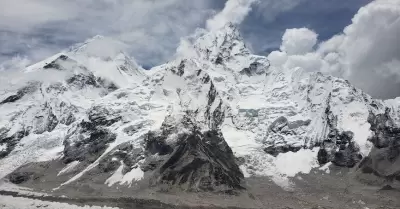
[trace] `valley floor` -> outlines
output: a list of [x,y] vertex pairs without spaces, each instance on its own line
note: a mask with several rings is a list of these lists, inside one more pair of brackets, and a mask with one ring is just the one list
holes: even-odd
[[31,196],[27,193],[8,192],[4,191],[0,192],[0,208],[11,209],[51,208],[70,209],[68,208],[77,209],[85,208],[92,209],[107,209],[111,208],[132,209],[208,209],[230,208],[232,209],[251,208],[276,209],[400,209],[400,190],[396,187],[384,190],[380,187],[363,184],[354,180],[352,173],[345,169],[331,169],[330,173],[315,170],[306,175],[299,175],[292,179],[290,188],[283,189],[268,178],[250,178],[246,179],[246,191],[236,195],[204,193],[198,193],[166,191],[159,190],[144,194],[128,194],[122,190],[119,197],[116,196],[117,192],[107,195],[104,191],[102,196],[90,195],[84,197],[79,195],[68,194],[68,197],[42,196]]

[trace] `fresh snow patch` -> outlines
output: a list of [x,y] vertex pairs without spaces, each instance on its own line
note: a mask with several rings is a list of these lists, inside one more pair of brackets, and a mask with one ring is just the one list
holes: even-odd
[[1,144],[0,147],[0,152],[5,151],[7,148],[7,144]]
[[0,179],[11,173],[16,169],[21,166],[28,163],[44,161],[53,159],[58,156],[58,151],[60,151],[60,146],[62,146],[62,142],[65,134],[66,129],[57,129],[50,133],[45,133],[41,135],[31,134],[21,139],[19,146],[14,149],[7,157],[0,160]]
[[37,162],[44,162],[53,160],[59,158],[64,149],[64,146],[59,146],[54,148],[53,148],[44,152],[43,153],[37,160]]
[[328,163],[327,163],[319,168],[319,170],[326,172],[328,175],[330,172],[330,168],[329,167],[333,164],[330,162]]
[[239,166],[239,167],[243,174],[245,178],[247,178],[251,177],[251,174],[247,172],[246,166],[242,165]]
[[137,166],[137,168],[132,169],[132,170],[124,175],[120,183],[122,185],[131,185],[132,183],[132,181],[138,181],[144,178],[144,172],[141,170],[139,166]]
[[317,159],[317,154],[319,150],[319,148],[315,148],[312,150],[306,149],[302,149],[297,152],[290,152],[282,154],[279,154],[276,158],[275,164],[278,172],[288,177],[294,177],[296,174],[301,173],[308,174],[313,168],[317,168],[319,165]]
[[276,158],[266,153],[262,150],[257,150],[246,156],[246,164],[240,167],[243,173],[249,176],[265,176],[270,177],[272,181],[281,187],[286,190],[291,190],[293,187],[293,183],[289,179],[289,177],[294,177],[300,173],[308,174],[313,168],[319,167],[317,159],[317,154],[320,148],[315,148],[312,150],[302,149],[297,152],[280,153]]
[[142,179],[144,175],[144,173],[140,168],[138,165],[137,168],[132,169],[132,170],[124,175],[123,176],[122,172],[125,166],[122,160],[121,162],[121,166],[115,171],[113,175],[108,178],[105,183],[106,184],[110,187],[117,183],[118,183],[121,185],[127,185],[131,186],[133,180],[134,181],[138,181]]
[[255,137],[253,132],[247,131],[240,131],[235,128],[231,120],[227,119],[225,123],[222,127],[221,130],[223,134],[225,140],[236,156],[242,156],[251,154],[254,150],[260,147],[260,144],[255,141],[254,139]]
[[78,206],[65,203],[61,203],[46,201],[37,200],[26,198],[19,197],[5,196],[0,196],[0,208],[5,209],[36,209],[44,208],[65,209],[119,209],[115,207],[108,207],[102,206],[104,207],[96,206]]
[[58,53],[44,60],[27,67],[27,68],[24,69],[25,72],[29,72],[36,71],[41,69],[46,65],[50,63],[58,58],[62,55],[66,55],[63,53]]
[[367,121],[369,115],[369,111],[365,104],[358,102],[354,102],[347,105],[343,109],[345,117],[342,118],[342,127],[346,130],[352,131],[354,134],[354,140],[360,147],[360,151],[364,156],[368,155],[372,147],[372,143],[367,140],[371,136],[370,125]]
[[123,160],[122,162],[121,160],[121,164],[119,168],[115,171],[113,175],[108,178],[105,183],[106,184],[110,187],[114,185],[116,183],[121,182],[122,178],[123,180],[124,175],[122,173],[124,166]]
[[78,161],[74,161],[70,163],[61,170],[57,175],[57,176],[61,175],[65,173],[68,173],[74,169],[80,162]]

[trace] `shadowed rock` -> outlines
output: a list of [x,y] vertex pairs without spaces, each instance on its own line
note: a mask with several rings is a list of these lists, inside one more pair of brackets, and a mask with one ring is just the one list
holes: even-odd
[[24,96],[31,93],[36,92],[34,91],[38,90],[40,83],[38,82],[29,82],[26,86],[19,89],[16,93],[17,94],[12,95],[8,97],[2,101],[1,100],[0,105],[8,103],[11,103],[16,101],[20,99]]
[[29,172],[16,172],[9,175],[9,177],[10,182],[11,182],[15,184],[21,184],[31,179],[33,175],[33,173]]
[[109,131],[106,127],[110,126],[120,120],[119,116],[113,117],[105,108],[97,107],[93,107],[89,112],[89,121],[83,121],[77,125],[76,129],[68,136],[64,142],[64,153],[63,160],[66,164],[73,161],[86,161],[91,163],[95,161],[107,148],[109,143],[113,142],[116,138],[116,134]]
[[190,134],[185,134],[179,138],[173,152],[158,170],[159,174],[157,176],[156,183],[161,183],[165,184],[178,185],[186,189],[196,191],[225,191],[237,189],[243,189],[241,182],[244,177],[235,161],[235,158],[230,148],[222,137],[222,134],[216,131],[209,131],[202,133],[195,130]]
[[372,125],[370,129],[373,133],[373,136],[369,139],[374,145],[368,157],[365,157],[359,166],[359,171],[363,174],[372,174],[379,177],[384,178],[389,183],[395,180],[400,181],[400,129],[395,126],[390,116],[390,109],[386,109],[386,113],[382,114],[375,115],[371,113],[367,121]]
[[362,157],[360,153],[360,149],[354,141],[354,133],[351,131],[344,131],[340,132],[337,127],[337,117],[332,113],[329,99],[325,112],[325,116],[327,121],[327,125],[330,130],[327,137],[323,142],[317,156],[319,164],[323,165],[329,162],[331,162],[337,166],[343,167],[347,167],[351,168],[361,161]]

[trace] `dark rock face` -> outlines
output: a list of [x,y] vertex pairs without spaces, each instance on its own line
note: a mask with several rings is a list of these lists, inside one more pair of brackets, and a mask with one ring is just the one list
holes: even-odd
[[120,145],[113,150],[104,158],[99,162],[99,167],[102,171],[106,173],[114,171],[121,165],[121,161],[123,162],[125,166],[123,171],[121,173],[125,174],[131,170],[129,169],[136,165],[139,161],[144,159],[144,153],[142,149],[136,148],[131,144],[129,143],[125,143]]
[[32,132],[36,134],[41,134],[47,131],[48,132],[50,132],[54,130],[59,123],[59,121],[58,119],[53,112],[53,110],[51,106],[46,102],[42,107],[43,111],[42,115],[39,115],[35,116],[34,122],[33,127],[34,125],[34,128]]
[[375,115],[371,113],[367,121],[371,124],[371,130],[374,134],[369,140],[374,144],[374,148],[370,152],[369,156],[363,159],[359,166],[361,173],[372,174],[384,178],[390,182],[394,180],[400,181],[400,129],[395,126],[390,116],[390,109],[386,109],[386,113],[382,114]]
[[390,147],[394,143],[399,140],[400,132],[400,128],[399,128],[395,126],[393,121],[390,116],[390,109],[386,109],[386,113],[382,114],[375,115],[371,113],[370,114],[368,118],[368,122],[372,125],[370,129],[374,134],[369,140],[373,143],[375,147],[379,148],[383,148]]
[[7,156],[12,151],[21,139],[29,134],[30,133],[25,131],[21,131],[14,134],[10,137],[6,137],[0,136],[0,145],[6,145],[6,149],[0,151],[0,159],[1,159]]
[[113,115],[110,111],[105,108],[101,106],[93,106],[88,113],[88,117],[90,121],[91,121],[97,126],[109,126],[121,120],[121,116],[117,115]]
[[209,93],[208,91],[207,100],[208,98],[206,109],[204,115],[208,122],[209,127],[213,130],[217,129],[220,126],[224,119],[225,115],[225,113],[222,108],[222,100],[219,100],[219,103],[217,107],[214,111],[211,111],[211,106],[212,106],[214,102],[218,102],[218,94],[212,81],[211,83]]
[[[116,139],[116,135],[103,128],[94,128],[93,124],[89,122],[82,122],[80,125],[81,127],[78,132],[79,138],[83,138],[76,142],[71,142],[68,138],[64,142],[65,147],[63,153],[64,153],[63,160],[65,164],[67,164],[73,161],[86,161],[90,163],[94,162],[105,150],[108,146],[108,144],[112,142]],[[86,134],[89,137],[85,137]]]
[[260,75],[265,73],[265,70],[263,69],[263,65],[257,62],[252,62],[254,63],[251,63],[249,67],[242,70],[240,72],[241,75],[253,76],[254,75]]
[[318,160],[320,164],[325,164],[331,162],[336,165],[342,167],[350,167],[348,168],[354,167],[357,163],[361,161],[362,157],[359,153],[359,148],[353,140],[353,133],[349,131],[344,132],[340,133],[336,130],[334,130],[328,135],[328,139],[324,141],[318,154]]
[[167,145],[163,136],[157,136],[156,133],[150,132],[149,132],[146,138],[145,143],[145,149],[148,154],[155,155],[153,154],[166,155],[172,153],[173,149],[171,146]]
[[65,55],[62,55],[58,57],[58,58],[51,62],[47,64],[42,68],[47,69],[52,69],[61,70],[65,70],[59,63],[59,62],[68,60],[69,58],[69,57]]
[[179,76],[183,76],[183,75],[185,72],[185,68],[187,60],[185,59],[181,61],[178,67],[174,67],[171,69],[170,69],[172,73],[173,73]]
[[197,131],[193,131],[193,133],[182,136],[174,149],[174,151],[159,169],[159,175],[157,179],[157,183],[165,183],[175,185],[180,185],[190,190],[201,191],[208,191],[236,189],[242,189],[241,182],[244,177],[236,163],[235,158],[230,148],[223,139],[222,134],[216,131],[208,131],[204,133]]
[[[271,124],[268,129],[268,134],[287,135],[296,135],[296,133],[295,129],[296,129],[302,126],[307,126],[309,125],[311,121],[310,120],[304,121],[300,120],[291,122],[287,121],[289,120],[285,117],[282,116],[278,118],[272,123]],[[286,144],[265,144],[267,148],[264,148],[264,151],[269,154],[276,157],[277,156],[281,153],[294,152],[300,151],[299,150],[303,147],[299,146],[293,146]]]
[[326,163],[331,162],[337,166],[343,167],[347,167],[351,168],[361,161],[362,157],[360,150],[356,143],[353,141],[354,133],[349,131],[340,132],[337,128],[337,117],[333,115],[330,109],[330,105],[329,102],[325,111],[327,123],[327,125],[330,131],[326,139],[324,140],[318,153],[318,160],[321,165]]
[[[179,129],[171,122],[176,120],[173,118],[166,118],[159,132],[150,132],[145,136],[144,145],[146,158],[141,167],[144,172],[153,171],[153,177],[151,183],[155,185],[165,184],[178,187],[190,191],[209,191],[224,192],[239,189],[243,189],[241,183],[244,178],[236,162],[236,158],[220,132],[215,130],[200,132],[188,115],[179,121]],[[167,139],[173,137],[176,139],[171,142],[167,143]],[[183,133],[175,134],[181,129],[187,129]]]
[[31,179],[34,174],[35,173],[27,172],[15,172],[11,174],[8,177],[10,181],[11,182],[15,184],[21,184]]
[[16,101],[20,99],[24,96],[30,93],[32,93],[38,90],[40,83],[38,82],[30,82],[29,84],[24,87],[20,89],[16,92],[17,93],[8,97],[2,101],[1,100],[0,105],[8,103],[11,103]]
[[283,146],[271,146],[264,148],[264,151],[269,154],[275,157],[279,155],[280,153],[295,152],[299,151],[302,148],[300,147],[296,147],[285,145]]
[[71,86],[73,86],[79,89],[81,89],[85,87],[86,86],[91,86],[98,87],[95,76],[92,74],[87,75],[83,74],[75,74],[67,79],[66,82]]
[[63,161],[67,164],[73,161],[86,161],[90,163],[94,162],[105,150],[108,146],[108,144],[112,142],[116,139],[116,135],[108,130],[105,126],[109,126],[113,124],[119,120],[119,117],[113,118],[109,118],[109,113],[105,109],[98,107],[93,107],[89,113],[89,121],[83,121],[77,125],[76,129],[71,132],[64,142],[64,152]]

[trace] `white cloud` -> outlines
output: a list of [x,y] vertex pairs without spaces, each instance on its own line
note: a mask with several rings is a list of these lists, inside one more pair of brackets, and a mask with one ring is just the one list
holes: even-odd
[[33,27],[48,22],[49,20],[56,21],[67,20],[76,16],[78,10],[74,10],[73,4],[69,3],[74,1],[45,0],[15,0],[9,1],[0,1],[0,28],[5,29],[9,29],[19,31],[29,31]]
[[359,87],[376,97],[385,98],[392,98],[400,95],[400,36],[400,0],[377,0],[360,9],[352,20],[352,24],[348,26],[344,29],[343,35],[336,37],[321,45],[319,52],[325,55],[328,48],[333,52],[339,54],[338,61],[341,67],[337,67],[338,63],[334,63],[336,67],[330,68],[333,72],[339,70],[343,76]]
[[259,0],[228,0],[225,5],[224,9],[212,18],[207,21],[207,29],[210,30],[217,30],[221,28],[230,22],[237,24],[241,23],[251,10],[251,5]]
[[281,66],[285,64],[288,58],[286,52],[277,51],[273,51],[267,57],[270,62],[271,65],[274,66]]
[[194,50],[193,45],[196,40],[203,35],[209,31],[213,31],[221,29],[229,23],[232,23],[236,25],[239,25],[251,11],[252,4],[258,2],[258,0],[228,0],[225,4],[224,8],[218,13],[217,13],[212,17],[206,21],[206,29],[200,27],[196,29],[193,33],[180,39],[180,43],[177,48],[175,56],[180,57],[188,57],[197,56],[197,52]]
[[12,58],[11,59],[6,61],[2,63],[0,63],[0,72],[8,70],[19,70],[24,68],[28,66],[31,62],[27,57],[24,57],[16,56]]
[[312,53],[306,53],[308,54],[300,55],[293,55],[289,56],[287,62],[285,63],[285,67],[292,69],[298,67],[300,67],[307,71],[313,72],[316,71],[323,71],[325,66],[325,63],[318,54]]
[[[79,42],[98,34],[111,37],[124,42],[130,46],[128,52],[143,64],[156,65],[166,61],[172,57],[181,37],[188,35],[197,27],[204,26],[205,20],[213,14],[215,5],[213,0],[192,1],[180,0],[73,0],[66,1],[61,0],[15,0],[11,1],[0,1],[0,62],[14,55],[27,56],[34,61],[38,61],[61,50],[71,44]],[[41,54],[36,54],[38,49]]]
[[314,46],[317,42],[317,34],[314,32],[306,28],[296,28],[294,29],[287,29],[284,34],[282,38],[282,44],[280,48],[282,52],[283,51],[290,55],[300,55],[305,54],[312,51]]
[[308,71],[320,71],[343,77],[349,80],[356,86],[362,89],[376,98],[393,98],[400,95],[400,0],[376,0],[359,10],[352,20],[352,23],[344,29],[343,34],[339,34],[328,40],[318,45],[317,51],[311,51],[317,41],[317,37],[315,33],[306,29],[293,29],[287,30],[282,39],[281,53],[285,53],[288,55],[286,61],[282,64],[277,58],[278,52],[274,52],[269,55],[273,66],[289,68],[301,67]]

